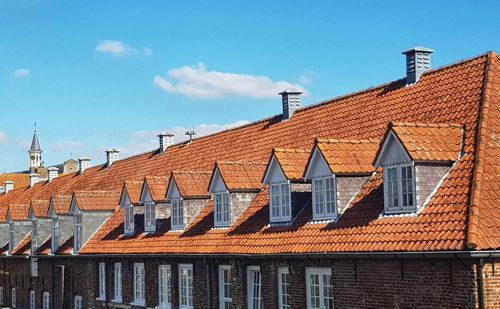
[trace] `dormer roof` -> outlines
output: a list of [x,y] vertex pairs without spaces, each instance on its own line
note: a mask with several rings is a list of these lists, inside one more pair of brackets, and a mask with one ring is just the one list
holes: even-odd
[[228,191],[257,191],[261,189],[262,185],[261,181],[266,168],[266,163],[262,162],[229,161],[217,161],[214,168],[210,181],[209,188],[209,192],[215,192],[213,189],[214,182],[217,172]]
[[207,189],[210,181],[211,176],[212,172],[196,171],[172,171],[171,175],[169,179],[169,183],[167,193],[167,198],[172,185],[174,182],[180,194],[183,198],[209,198]]
[[30,210],[30,214],[35,216],[37,218],[48,218],[48,210],[50,202],[49,200],[33,200],[31,201]]
[[270,159],[267,165],[262,182],[267,183],[268,174],[271,173],[276,163],[281,169],[281,170],[286,178],[291,181],[303,181],[303,177],[306,166],[309,158],[310,150],[300,149],[274,148]]
[[427,161],[450,162],[456,161],[459,157],[463,147],[462,143],[464,136],[464,126],[459,124],[447,123],[431,123],[409,122],[398,122],[394,121],[389,123],[384,139],[383,144],[378,154],[375,164],[376,167],[380,166],[382,158],[385,156],[389,144],[394,137],[397,141],[404,149],[406,153],[412,161]]
[[28,219],[29,207],[31,206],[28,204],[10,204],[7,211],[7,215],[11,221],[27,221]]
[[[122,192],[122,200],[124,195],[126,194],[129,200],[132,204],[133,205],[138,205],[140,202],[141,188],[142,190],[143,181],[141,180],[126,180],[123,185]],[[121,204],[124,201],[120,201]]]
[[73,195],[72,200],[71,207],[76,204],[79,211],[112,211],[117,208],[119,202],[120,192],[118,191],[75,191]]
[[70,215],[70,209],[71,205],[72,197],[71,195],[55,195],[57,196],[52,196],[50,201],[49,212],[52,210],[53,211],[58,215]]
[[164,177],[146,176],[142,187],[140,201],[144,201],[145,190],[148,189],[151,197],[154,202],[160,202],[165,200],[165,199],[169,177]]

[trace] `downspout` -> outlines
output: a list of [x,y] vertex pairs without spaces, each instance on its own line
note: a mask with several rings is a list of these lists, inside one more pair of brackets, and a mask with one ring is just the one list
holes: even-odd
[[484,309],[484,291],[483,272],[484,261],[482,257],[481,259],[478,260],[477,265],[477,277],[478,297],[478,301],[479,309]]

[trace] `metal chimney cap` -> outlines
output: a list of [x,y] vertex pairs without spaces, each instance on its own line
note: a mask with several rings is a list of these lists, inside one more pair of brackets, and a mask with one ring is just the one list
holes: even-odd
[[412,48],[402,52],[402,54],[406,54],[414,52],[421,52],[432,53],[436,51],[432,49],[420,46],[416,46]]
[[156,136],[161,137],[166,136],[171,137],[175,135],[174,133],[166,131],[160,133]]
[[304,92],[293,88],[286,88],[286,89],[279,93],[279,95],[290,94],[301,94]]
[[5,184],[14,184],[14,182],[9,180],[5,181]]
[[33,177],[38,177],[41,176],[37,173],[32,173],[28,176]]
[[78,159],[80,161],[89,161],[92,159],[89,157],[84,156]]
[[107,150],[106,149],[106,153],[118,153],[119,151],[119,150],[115,148],[111,148]]
[[46,170],[51,171],[58,171],[60,170],[56,167],[50,167]]

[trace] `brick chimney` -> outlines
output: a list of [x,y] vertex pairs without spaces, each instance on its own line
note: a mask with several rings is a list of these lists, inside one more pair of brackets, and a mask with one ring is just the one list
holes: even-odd
[[32,187],[37,183],[38,183],[40,179],[40,175],[36,173],[31,173],[30,176],[30,187]]
[[7,180],[9,181],[6,181],[4,186],[5,194],[6,194],[12,190],[14,189],[14,183],[15,182]]
[[300,108],[301,104],[301,95],[303,92],[292,88],[288,88],[278,94],[282,96],[283,119],[284,120],[285,120],[289,119],[298,108]]
[[158,135],[159,141],[159,145],[160,153],[165,151],[168,147],[174,144],[174,134],[170,132],[166,132],[166,131],[159,134]]
[[84,172],[86,169],[90,167],[90,164],[91,158],[87,157],[82,157],[78,159],[79,163],[79,172],[80,174]]
[[58,177],[59,171],[60,170],[56,167],[49,167],[48,170],[48,181],[49,183],[53,180]]
[[422,74],[431,69],[431,55],[435,50],[423,47],[417,46],[413,48],[406,51],[402,52],[402,54],[406,55],[406,84],[409,85],[416,83],[420,78]]
[[111,148],[106,151],[107,165],[107,167],[110,167],[115,161],[119,160],[119,150],[114,148]]

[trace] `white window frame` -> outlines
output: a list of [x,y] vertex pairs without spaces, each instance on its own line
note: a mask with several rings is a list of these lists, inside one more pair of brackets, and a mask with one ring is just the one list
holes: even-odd
[[99,295],[97,299],[97,300],[104,301],[106,300],[106,267],[105,262],[99,262],[98,267],[99,271],[98,272],[98,287]]
[[121,262],[115,262],[114,265],[114,285],[113,289],[114,293],[114,297],[111,302],[121,303],[122,301],[122,267]]
[[144,263],[134,263],[134,283],[133,281],[134,292],[132,305],[141,306],[145,306],[146,291],[145,286],[145,267]]
[[[334,309],[334,301],[332,287],[332,272],[331,268],[326,268],[306,267],[306,287],[307,309]],[[313,275],[318,276],[317,296],[319,301],[319,307],[317,306],[313,307],[312,298],[312,292],[316,291],[312,288],[311,276]],[[332,306],[325,305],[325,301],[329,300],[330,298]],[[324,276],[328,276],[328,282],[324,282]],[[328,295],[325,295],[325,288],[328,292]]]
[[158,289],[159,305],[159,309],[170,309],[172,305],[171,302],[172,280],[171,265],[158,265]]
[[29,308],[32,309],[36,309],[36,301],[35,292],[34,290],[30,290],[29,293]]
[[16,308],[17,304],[17,291],[15,287],[11,289],[11,306],[12,308]]
[[[312,200],[313,220],[323,220],[336,219],[338,215],[338,211],[336,193],[337,193],[336,186],[336,179],[334,175],[329,176],[321,177],[316,177],[312,179]],[[329,181],[332,187],[326,187]]]
[[74,215],[74,246],[73,253],[76,254],[79,252],[83,244],[83,215],[80,211],[78,214]]
[[[396,165],[384,166],[383,170],[384,184],[384,212],[388,214],[409,213],[417,211],[416,200],[416,186],[415,169],[413,163],[408,163],[404,164],[400,164]],[[407,191],[406,195],[411,194],[411,204],[407,205],[403,205],[403,195],[405,194],[403,191],[403,181],[410,181],[411,192]],[[389,193],[394,191],[394,184],[397,191],[397,197],[398,205],[396,206],[392,205],[390,202],[391,199]],[[402,177],[402,170],[409,168],[411,172],[411,177],[403,180]],[[391,186],[389,184],[389,175],[392,171],[396,171],[396,179],[390,182]],[[392,193],[391,196],[395,196]]]
[[230,195],[229,191],[221,191],[214,194],[214,226],[219,227],[225,227],[230,225],[231,217],[231,206]]
[[83,309],[83,301],[82,296],[78,295],[75,295],[74,300],[74,309]]
[[46,291],[42,293],[42,308],[45,309],[50,309],[50,293]]
[[31,253],[34,254],[38,248],[38,219],[37,221],[36,219],[32,221],[32,232],[31,249]]
[[[279,305],[279,309],[291,309],[291,297],[289,288],[290,284],[290,276],[288,267],[279,267],[278,270],[278,291]],[[283,281],[283,276],[288,276],[287,281]],[[287,300],[287,302],[284,302],[285,297]]]
[[192,264],[179,264],[179,309],[193,309],[194,304],[193,289],[193,285],[194,273]]
[[134,209],[133,205],[125,205],[124,208],[124,233],[128,235],[133,234],[135,231],[135,224],[134,219],[135,221]]
[[152,233],[156,232],[156,204],[153,202],[149,202],[144,204],[144,228],[146,232]]
[[15,235],[14,227],[14,223],[12,222],[10,223],[9,224],[9,241],[8,250],[9,255],[13,255]]
[[[248,266],[247,269],[247,309],[263,309],[262,286],[262,274],[259,266]],[[258,281],[254,281],[257,279],[253,275],[258,273]]]
[[171,229],[174,230],[183,230],[185,225],[184,220],[184,219],[183,198],[176,198],[171,200]]
[[291,221],[292,217],[291,196],[291,185],[289,181],[282,182],[274,183],[270,184],[270,194],[269,192],[270,200],[270,208],[269,206],[270,214],[270,222],[286,222]]
[[51,232],[52,230],[51,239],[51,253],[54,255],[58,248],[59,234],[59,219],[56,215],[55,217],[51,218]]
[[34,277],[38,277],[39,271],[39,269],[38,258],[32,256],[30,259],[31,272],[31,276]]
[[[232,278],[231,265],[219,265],[219,308],[221,309],[232,308]],[[226,287],[228,292],[229,295],[226,295]]]

